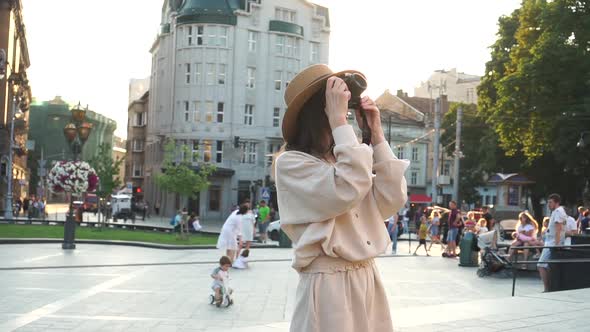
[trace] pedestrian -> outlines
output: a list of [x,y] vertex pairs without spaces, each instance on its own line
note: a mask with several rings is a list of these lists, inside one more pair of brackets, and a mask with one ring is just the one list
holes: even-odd
[[486,219],[482,218],[480,218],[478,222],[477,233],[478,235],[483,234],[489,231],[487,227],[487,223]]
[[252,210],[248,208],[248,210],[241,218],[241,224],[242,246],[249,250],[251,243],[254,239],[254,234],[255,230],[254,226],[256,222],[255,217]]
[[258,215],[259,219],[258,223],[259,233],[261,240],[262,244],[267,242],[267,229],[270,222],[269,223],[270,213],[270,208],[266,205],[266,201],[261,199],[260,204],[258,210]]
[[447,257],[452,258],[456,257],[456,244],[459,228],[461,225],[461,214],[457,207],[456,202],[452,200],[449,204],[450,211],[448,221],[447,247],[447,250],[443,253],[443,257]]
[[232,267],[238,269],[247,269],[248,267],[248,260],[250,250],[246,249],[241,252],[241,253],[235,261],[233,262]]
[[[580,226],[581,220],[585,217],[583,216],[584,212],[588,210],[587,208],[583,206],[579,206],[577,209],[578,213],[577,219],[576,220],[578,228],[579,230],[580,228]],[[582,233],[581,230],[580,233]]]
[[431,218],[430,229],[429,229],[431,241],[430,245],[428,249],[430,251],[433,244],[437,244],[441,246],[441,250],[443,250],[444,252],[445,247],[443,243],[441,241],[440,234],[441,216],[439,211],[435,210],[431,213]]
[[397,250],[397,243],[399,227],[398,226],[398,217],[397,215],[393,215],[388,219],[388,223],[387,227],[390,238],[392,242],[392,254],[395,255]]
[[215,268],[211,274],[211,276],[214,280],[211,286],[215,293],[215,298],[214,298],[216,306],[219,307],[221,306],[223,300],[224,292],[228,292],[227,285],[227,281],[229,278],[229,269],[232,265],[232,259],[226,256],[222,256],[219,262],[219,267]]
[[240,208],[235,214],[231,214],[226,220],[222,227],[217,243],[216,247],[219,249],[226,250],[226,254],[232,261],[236,259],[236,254],[242,244],[237,241],[241,237],[242,221],[243,216],[248,212],[248,206],[244,204],[240,206]]
[[416,248],[413,254],[415,256],[417,256],[417,252],[420,247],[423,245],[427,256],[430,256],[426,245],[426,240],[428,232],[428,228],[427,219],[424,215],[422,215],[420,220],[420,224],[418,232],[419,241],[419,245]]
[[29,198],[25,197],[23,203],[23,216],[27,216],[28,218],[28,211],[30,203],[30,202]]
[[155,214],[159,216],[160,208],[160,202],[158,201],[157,200],[154,206]]
[[43,199],[39,199],[38,206],[39,216],[44,220],[45,220],[46,214],[46,205]]
[[[565,224],[567,221],[567,215],[561,205],[560,207],[561,197],[557,194],[551,194],[548,198],[548,207],[552,210],[546,233],[546,237],[544,246],[550,246],[563,245],[565,240]],[[547,262],[551,257],[551,252],[549,248],[543,248],[541,255],[537,264],[538,269],[544,285],[544,292],[548,292],[550,289],[550,281],[548,272],[549,266]]]
[[191,232],[199,232],[202,228],[202,226],[200,224],[198,216],[195,215],[195,213],[191,213],[189,217],[188,224],[189,222],[189,227],[191,230]]
[[570,216],[568,216],[566,220],[565,235],[564,245],[571,245],[571,237],[578,234],[578,224],[574,218]]
[[173,232],[177,234],[177,238],[179,238],[181,234],[182,214],[182,210],[178,210],[176,214],[173,217],[171,221],[171,225],[173,226]]
[[494,230],[495,222],[495,221],[492,215],[488,206],[483,206],[482,209],[482,219],[483,217],[486,221],[486,226],[489,231]]
[[580,233],[583,234],[589,234],[590,232],[590,228],[589,230],[590,224],[590,210],[585,210],[583,213],[583,217],[580,222]]
[[151,216],[150,209],[150,205],[148,201],[145,201],[145,209],[147,217],[148,218],[152,217]]
[[23,203],[20,197],[18,197],[15,204],[14,215],[17,219],[19,217],[20,211]]
[[[352,126],[348,124],[348,101],[351,97],[343,73],[336,75],[325,65],[314,65],[302,71],[291,81],[285,92],[287,110],[283,117],[282,132],[287,146],[275,155],[274,170],[279,209],[281,213],[281,228],[293,242],[295,250],[292,267],[300,273],[290,331],[365,331],[380,332],[393,330],[387,297],[374,258],[387,250],[390,240],[383,223],[383,215],[390,216],[400,209],[407,201],[407,186],[404,173],[409,163],[396,158],[384,137],[379,109],[368,96],[360,99],[356,118],[360,127],[365,127],[358,113],[363,112],[372,131],[371,140],[372,147],[359,141]],[[348,79],[363,78],[362,74],[352,71],[356,75]]]

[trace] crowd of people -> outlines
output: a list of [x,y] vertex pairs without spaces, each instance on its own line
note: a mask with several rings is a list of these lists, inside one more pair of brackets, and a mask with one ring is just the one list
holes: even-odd
[[46,203],[44,199],[35,195],[31,195],[27,198],[26,196],[22,201],[20,197],[14,201],[13,211],[13,215],[18,218],[21,214],[22,209],[22,215],[30,219],[35,218],[46,218]]

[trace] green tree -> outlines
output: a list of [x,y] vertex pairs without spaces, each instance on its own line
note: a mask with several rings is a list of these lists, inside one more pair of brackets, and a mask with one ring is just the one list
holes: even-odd
[[96,191],[97,196],[100,198],[99,203],[99,211],[102,211],[100,203],[109,198],[113,191],[121,186],[122,181],[119,177],[119,170],[125,158],[117,158],[113,160],[111,144],[106,143],[102,143],[98,148],[97,154],[89,160],[89,164],[95,169],[99,178],[99,185]]
[[521,7],[508,16],[499,19],[498,40],[491,46],[491,60],[486,65],[486,72],[478,89],[479,111],[483,121],[491,126],[497,135],[498,143],[507,155],[521,161],[519,170],[525,172],[537,182],[533,189],[533,201],[551,192],[560,192],[570,203],[580,197],[585,183],[590,176],[590,151],[575,149],[582,130],[590,128],[590,37],[590,2],[578,0],[523,0]]
[[[199,192],[208,188],[209,184],[208,178],[215,170],[215,166],[208,163],[200,163],[196,168],[192,166],[194,160],[198,159],[196,155],[191,152],[186,145],[177,146],[173,139],[168,139],[164,146],[165,153],[162,168],[162,173],[155,175],[155,182],[160,188],[168,192],[177,194],[182,198],[196,197]],[[181,227],[181,237],[184,237],[185,227]]]

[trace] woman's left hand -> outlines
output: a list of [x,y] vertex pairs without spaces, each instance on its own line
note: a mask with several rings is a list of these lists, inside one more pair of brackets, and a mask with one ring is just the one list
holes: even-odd
[[[368,124],[372,134],[371,141],[371,145],[376,145],[384,141],[385,141],[383,130],[381,123],[380,111],[373,100],[367,96],[366,96],[361,99],[361,108],[365,113]],[[360,113],[362,111],[357,109],[356,114],[356,118],[358,122],[359,126],[364,126],[363,119]]]

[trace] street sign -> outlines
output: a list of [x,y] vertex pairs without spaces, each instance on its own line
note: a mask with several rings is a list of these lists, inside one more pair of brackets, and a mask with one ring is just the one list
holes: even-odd
[[126,185],[126,189],[131,190],[132,190],[133,186],[133,183],[131,182],[127,182]]
[[27,140],[25,145],[27,150],[29,150],[34,151],[35,149],[35,140]]
[[264,200],[269,201],[270,199],[270,191],[268,187],[262,187],[261,190],[261,198]]

